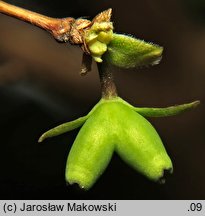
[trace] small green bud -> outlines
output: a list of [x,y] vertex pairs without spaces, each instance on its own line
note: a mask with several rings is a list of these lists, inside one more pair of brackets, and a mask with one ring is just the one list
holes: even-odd
[[98,35],[96,32],[92,31],[90,32],[91,31],[87,32],[87,34],[85,38],[85,42],[88,44],[94,41],[95,40],[96,42]]
[[91,30],[92,31],[96,32],[97,33],[103,31],[108,31],[113,29],[113,27],[112,22],[106,21],[102,22],[96,22],[92,25]]
[[102,63],[102,60],[100,55],[96,55],[92,54],[94,55],[92,56],[95,61],[99,63]]
[[99,41],[106,44],[106,45],[109,44],[113,37],[113,32],[111,31],[105,32],[101,31],[98,36],[97,38],[98,40]]
[[91,55],[97,63],[98,62],[102,62],[102,56],[107,50],[107,46],[112,39],[113,33],[113,27],[111,22],[95,22],[91,27],[90,29],[86,31],[85,36],[85,41],[87,45]]
[[89,44],[89,48],[91,52],[93,55],[97,55],[101,56],[105,51],[106,53],[107,48],[106,44],[103,43],[99,41],[95,41]]
[[133,37],[120,34],[113,34],[113,38],[109,44],[108,47],[108,51],[103,55],[103,59],[107,61],[109,63],[114,65],[118,67],[127,68],[139,67],[149,65],[153,65],[158,64],[161,59],[163,48],[157,45],[151,44],[153,43],[148,43],[142,40],[137,39]]

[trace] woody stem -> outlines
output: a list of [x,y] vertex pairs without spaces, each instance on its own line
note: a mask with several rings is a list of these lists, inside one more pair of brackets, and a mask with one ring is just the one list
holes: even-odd
[[111,71],[106,63],[98,63],[98,68],[100,80],[102,93],[102,98],[107,99],[111,99],[118,96],[117,94],[117,90],[114,82],[113,75]]
[[0,12],[14,17],[33,24],[48,31],[52,34],[54,38],[60,41],[64,42],[68,41],[69,37],[69,33],[71,28],[71,25],[74,21],[74,19],[69,17],[60,19],[48,17],[41,14],[36,13],[19,7],[6,3],[0,0]]

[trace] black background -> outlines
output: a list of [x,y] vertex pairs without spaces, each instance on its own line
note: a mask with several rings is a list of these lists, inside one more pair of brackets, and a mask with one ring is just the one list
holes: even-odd
[[146,0],[142,1],[134,0],[121,1],[117,0],[87,1],[77,0],[73,1],[7,0],[7,2],[53,17],[64,17],[68,16],[93,18],[96,14],[110,7],[113,9],[113,21],[116,32],[131,34],[138,38],[158,44],[164,47],[164,53],[162,61],[159,65],[147,68],[129,70],[113,69],[119,95],[133,105],[155,107],[160,107],[189,102],[197,99],[201,101],[201,105],[196,109],[178,116],[150,120],[158,131],[174,164],[174,174],[168,177],[165,185],[159,185],[146,179],[128,166],[116,154],[105,172],[90,191],[84,192],[74,186],[66,186],[64,178],[64,172],[67,156],[78,130],[47,140],[39,145],[37,141],[42,132],[59,124],[86,114],[100,98],[100,87],[96,65],[93,63],[93,70],[85,78],[79,75],[82,53],[79,47],[58,43],[46,32],[29,24],[7,16],[0,14],[0,172],[0,199],[7,199],[205,199],[205,177],[204,166],[205,162],[204,121],[205,114],[204,106],[205,96],[204,92],[205,70],[205,3],[201,0],[170,0],[166,1],[158,0]]

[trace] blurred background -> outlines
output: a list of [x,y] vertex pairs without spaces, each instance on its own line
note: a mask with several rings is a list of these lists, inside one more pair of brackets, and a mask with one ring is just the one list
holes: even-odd
[[39,136],[47,130],[59,124],[84,115],[94,106],[101,96],[97,69],[95,63],[91,72],[87,75],[82,77],[79,75],[82,56],[81,48],[70,45],[56,42],[50,34],[32,25],[0,13],[0,137],[0,199],[7,199],[205,199],[205,159],[204,155],[205,151],[204,131],[205,127],[205,93],[204,89],[205,77],[205,0],[170,0],[166,1],[158,0],[128,0],[124,1],[114,0],[110,1],[106,0],[97,1],[91,0],[48,1],[32,0],[6,0],[6,2],[53,17],[85,17],[91,19],[98,13],[110,7],[113,9],[113,21],[116,32],[131,34],[138,38],[158,44],[164,47],[164,54],[161,62],[158,66],[129,70],[112,68],[120,96],[135,106],[162,107],[199,100],[202,104],[196,109],[178,116],[164,118],[150,119],[160,135],[169,154],[173,161],[174,171],[173,175],[167,177],[166,185],[159,185],[146,179],[123,162],[118,156],[114,155],[107,169],[90,191],[84,192],[74,186],[65,186],[64,173],[67,156],[78,131],[76,130],[68,133],[45,141],[41,144],[37,143]]

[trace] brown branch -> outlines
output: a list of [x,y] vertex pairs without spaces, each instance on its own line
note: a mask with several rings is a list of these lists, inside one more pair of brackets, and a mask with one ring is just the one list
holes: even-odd
[[66,42],[69,40],[70,31],[71,29],[71,25],[75,20],[76,19],[70,17],[61,19],[48,17],[31,11],[12,5],[4,2],[0,0],[0,12],[17,18],[33,24],[50,32],[53,36],[53,37],[59,41]]

